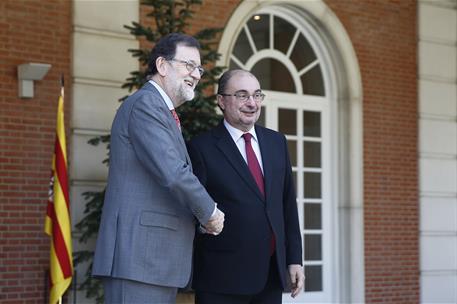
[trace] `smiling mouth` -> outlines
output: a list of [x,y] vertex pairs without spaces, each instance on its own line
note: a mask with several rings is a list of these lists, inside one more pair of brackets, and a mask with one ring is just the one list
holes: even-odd
[[251,110],[253,111],[242,111],[242,113],[250,115],[254,114],[258,111],[254,110]]
[[193,88],[194,86],[193,82],[188,80],[185,80],[185,82],[189,87]]

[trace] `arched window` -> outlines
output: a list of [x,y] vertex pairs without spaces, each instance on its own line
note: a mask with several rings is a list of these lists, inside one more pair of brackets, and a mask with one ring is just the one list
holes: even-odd
[[264,90],[269,90],[307,95],[325,96],[325,87],[321,67],[321,61],[317,56],[306,35],[304,30],[297,27],[278,12],[260,13],[251,16],[238,35],[230,59],[230,68],[242,68],[250,71],[257,76]]

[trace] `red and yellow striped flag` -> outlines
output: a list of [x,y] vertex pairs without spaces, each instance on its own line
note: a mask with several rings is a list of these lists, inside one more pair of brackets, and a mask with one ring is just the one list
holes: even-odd
[[49,303],[54,304],[61,300],[61,298],[71,283],[73,272],[72,247],[69,196],[68,186],[66,146],[64,119],[64,90],[62,85],[61,93],[58,103],[56,135],[55,144],[52,166],[51,179],[46,217],[45,222],[45,232],[51,237],[50,260],[50,280]]

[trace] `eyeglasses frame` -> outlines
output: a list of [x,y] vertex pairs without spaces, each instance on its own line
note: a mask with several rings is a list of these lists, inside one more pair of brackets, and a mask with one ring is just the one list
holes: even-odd
[[[237,100],[241,102],[247,102],[251,96],[253,100],[257,102],[262,102],[266,96],[264,93],[258,91],[251,95],[249,95],[246,91],[242,90],[240,91],[238,91],[233,94],[218,93],[218,95],[225,96],[234,96],[236,99]],[[241,94],[239,93],[246,93],[247,96],[246,99],[241,99],[241,97],[237,94]],[[254,97],[256,94],[260,94],[260,100],[256,100],[256,98]]]
[[203,67],[196,64],[188,60],[184,60],[173,58],[167,61],[173,61],[184,64],[189,73],[191,73],[196,69],[197,69],[201,77],[205,72],[205,71]]

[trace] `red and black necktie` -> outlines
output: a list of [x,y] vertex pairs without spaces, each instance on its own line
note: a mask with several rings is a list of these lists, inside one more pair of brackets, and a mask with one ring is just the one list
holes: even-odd
[[170,110],[177,125],[180,130],[181,130],[181,125],[179,117],[175,110],[176,109],[171,109],[173,110]]
[[[265,197],[264,180],[260,165],[251,144],[252,134],[246,132],[243,136],[245,143],[246,156],[249,170],[254,178],[259,189],[263,196]],[[272,231],[270,250],[270,254],[273,255],[275,248],[275,237]]]

